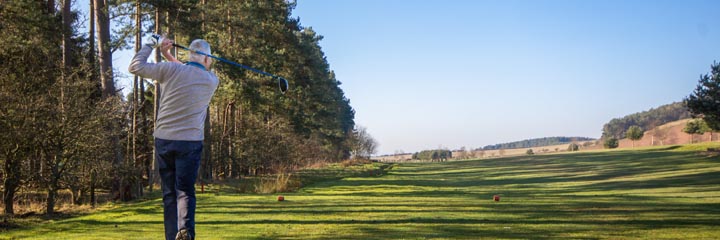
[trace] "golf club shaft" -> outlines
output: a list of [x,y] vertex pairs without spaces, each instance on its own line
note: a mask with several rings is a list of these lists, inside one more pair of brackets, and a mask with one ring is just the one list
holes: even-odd
[[[211,55],[210,54],[195,50],[189,48],[175,43],[173,41],[172,46],[194,53],[206,56],[220,61],[229,64],[267,76],[271,77],[276,80],[281,93],[283,94],[287,91],[289,87],[289,83],[286,79],[266,72],[250,67],[231,61],[226,59]],[[155,34],[151,34],[155,41],[161,42],[162,36]]]
[[194,50],[178,44],[174,43],[173,42],[173,46],[198,54],[204,55],[220,61],[252,71],[257,73],[275,78],[281,78],[279,77],[274,75],[263,71],[231,61],[226,59],[215,56],[199,51]]

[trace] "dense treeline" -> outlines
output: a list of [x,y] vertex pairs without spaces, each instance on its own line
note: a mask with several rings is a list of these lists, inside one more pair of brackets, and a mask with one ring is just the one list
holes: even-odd
[[628,115],[621,118],[616,118],[611,120],[603,126],[602,139],[613,138],[621,139],[626,137],[626,131],[632,126],[637,126],[643,129],[652,129],[658,126],[671,122],[691,117],[691,114],[683,102],[678,102],[665,105],[645,111]]
[[584,137],[545,137],[543,138],[531,139],[513,142],[490,145],[480,148],[483,150],[511,149],[522,148],[540,147],[545,146],[549,146],[569,143],[581,141],[591,141],[596,139]]
[[441,149],[437,149],[435,150],[425,150],[418,152],[417,152],[412,155],[412,159],[417,160],[421,160],[442,161],[446,161],[450,158],[452,158],[452,151],[448,150]]
[[[114,84],[112,53],[121,49],[139,48],[148,32],[169,33],[168,37],[185,45],[193,39],[204,38],[210,42],[214,54],[285,77],[290,81],[291,90],[283,96],[270,86],[272,79],[216,62],[214,69],[221,83],[209,108],[200,177],[204,181],[294,170],[309,163],[336,161],[349,157],[363,141],[357,139],[361,130],[355,129],[354,113],[319,45],[322,37],[290,16],[295,3],[281,0],[243,1],[184,0],[180,1],[148,0],[139,1],[123,0],[113,1],[91,0],[89,16],[83,16],[71,0],[21,0],[4,2],[0,6],[0,42],[4,47],[0,52],[0,99],[0,158],[4,213],[13,215],[16,202],[23,201],[16,193],[21,190],[26,193],[45,193],[46,213],[52,215],[58,191],[70,192],[74,204],[96,203],[95,191],[110,192],[109,199],[130,200],[150,190],[157,179],[153,164],[152,135],[156,89],[149,79],[134,78],[131,92],[123,100]],[[185,60],[185,53],[175,52],[180,60]],[[80,26],[85,18],[89,26]]]
[[4,36],[0,41],[5,46],[0,52],[0,60],[4,67],[0,68],[0,137],[0,161],[3,167],[1,173],[4,213],[12,215],[14,211],[14,203],[21,199],[15,194],[22,188],[27,192],[45,192],[46,213],[53,214],[58,191],[65,189],[70,190],[72,203],[94,202],[95,188],[101,184],[110,188],[108,175],[119,176],[113,172],[123,172],[118,165],[113,166],[121,156],[119,145],[114,145],[124,132],[118,127],[125,123],[126,109],[118,97],[102,96],[101,92],[105,90],[97,79],[100,72],[86,35],[77,32],[78,14],[70,11],[69,0],[65,0],[61,12],[57,11],[54,2],[32,1],[5,1],[0,9],[0,35]]
[[[183,7],[198,9],[203,16],[186,15],[181,21],[176,21],[176,31],[170,31],[178,42],[188,42],[196,38],[203,38],[209,41],[215,54],[290,79],[291,91],[281,96],[273,86],[273,81],[264,76],[228,65],[217,63],[215,68],[221,83],[210,107],[210,131],[212,138],[207,143],[213,154],[206,157],[201,175],[204,179],[236,177],[296,168],[310,161],[334,161],[350,157],[351,143],[348,139],[353,134],[354,122],[354,112],[329,66],[319,45],[322,37],[309,28],[303,28],[298,19],[290,17],[294,4],[284,1],[276,0],[272,1],[211,1],[192,4]],[[200,18],[204,18],[201,25],[195,22]]]

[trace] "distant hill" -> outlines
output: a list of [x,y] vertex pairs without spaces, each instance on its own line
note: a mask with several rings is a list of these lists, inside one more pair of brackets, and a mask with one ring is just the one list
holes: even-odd
[[645,111],[628,115],[620,118],[616,118],[611,120],[603,126],[603,131],[602,138],[614,137],[620,139],[625,138],[625,131],[631,126],[636,125],[640,127],[644,130],[649,130],[661,125],[683,119],[690,118],[691,114],[682,102],[678,102],[665,105]]
[[712,132],[707,132],[701,135],[693,135],[683,132],[682,130],[686,125],[688,121],[693,120],[689,118],[664,124],[652,129],[646,130],[642,138],[633,142],[629,139],[623,139],[619,141],[619,148],[643,147],[650,146],[674,145],[694,143],[718,141],[718,133]]
[[482,150],[510,149],[523,148],[527,148],[547,146],[563,144],[568,144],[573,142],[588,141],[596,140],[592,138],[582,137],[545,137],[543,138],[529,139],[520,141],[490,145],[483,147]]

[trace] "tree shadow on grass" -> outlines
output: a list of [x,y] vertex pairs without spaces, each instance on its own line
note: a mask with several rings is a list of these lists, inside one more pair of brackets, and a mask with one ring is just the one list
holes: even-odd
[[[328,171],[322,174],[337,176],[336,180],[319,183],[304,189],[297,201],[277,202],[251,195],[255,199],[243,199],[243,195],[227,194],[235,198],[217,198],[211,195],[198,202],[197,214],[204,217],[197,226],[228,226],[232,229],[249,229],[264,228],[285,229],[289,226],[305,226],[301,229],[328,228],[334,233],[309,234],[289,232],[272,234],[258,238],[382,239],[427,238],[475,239],[480,238],[556,239],[577,236],[583,239],[592,239],[597,231],[629,234],[662,228],[683,229],[720,227],[717,218],[720,213],[720,206],[708,197],[690,198],[677,201],[671,196],[629,195],[628,191],[685,187],[689,190],[718,192],[720,170],[701,170],[710,161],[693,154],[653,150],[530,156],[458,162],[401,164],[382,177],[372,176],[356,176],[340,180],[343,173]],[[160,200],[152,200],[105,211],[107,219],[80,218],[64,220],[62,224],[54,225],[52,231],[88,231],[126,226],[162,225],[162,209]],[[154,215],[153,220],[126,220],[135,215]],[[502,194],[502,202],[495,203],[490,200],[493,194]],[[603,233],[605,237],[614,235]]]
[[[415,164],[398,168],[387,177],[379,178],[369,178],[337,181],[326,184],[337,190],[350,190],[347,194],[351,194],[357,187],[367,186],[434,187],[493,187],[511,185],[543,185],[561,183],[569,183],[603,181],[624,177],[633,177],[643,174],[651,174],[671,172],[681,170],[683,165],[695,163],[697,159],[692,153],[672,153],[654,150],[621,153],[588,153],[572,155],[572,158],[553,156],[519,157],[500,159],[443,163]],[[675,177],[666,181],[648,180],[657,187],[668,186],[678,186],[671,181],[683,182],[693,184],[699,184],[710,179],[711,184],[715,184],[710,176],[717,173],[713,172],[681,177]],[[613,186],[620,190],[624,190],[626,186],[622,185],[607,185],[604,190],[612,190]],[[311,187],[304,191],[316,194],[325,194],[321,191],[316,193]],[[654,187],[649,184],[637,186],[642,186]],[[355,194],[365,194],[365,192],[355,192]],[[651,164],[647,162],[656,162],[659,164]],[[513,165],[521,166],[513,169]],[[587,190],[596,190],[591,187]],[[327,194],[336,194],[331,191]]]
[[[240,209],[219,205],[203,208],[197,213],[206,215],[219,214],[237,215],[239,220],[229,221],[209,221],[208,224],[321,224],[357,225],[370,224],[398,225],[407,224],[453,225],[461,224],[480,225],[492,224],[511,225],[602,225],[620,226],[627,225],[626,228],[648,229],[693,226],[718,226],[715,220],[719,210],[717,204],[687,203],[677,203],[661,202],[666,198],[646,196],[571,196],[545,195],[545,198],[532,199],[524,198],[514,201],[495,203],[488,201],[453,201],[449,198],[426,199],[422,202],[413,201],[407,202],[386,200],[364,201],[356,203],[327,202],[319,203],[301,203],[285,205],[249,204]],[[368,216],[363,214],[378,214],[389,217],[408,216],[435,216],[433,217],[400,217],[396,219],[361,220],[347,219],[353,216]],[[266,216],[266,220],[242,220],[247,214]],[[296,220],[271,219],[278,216],[293,216]],[[476,217],[455,218],[454,216],[469,214]],[[552,235],[554,230],[549,230],[543,234]],[[234,209],[229,211],[215,210],[223,208]],[[648,214],[656,217],[640,217]],[[322,218],[339,218],[344,218],[327,220]],[[536,236],[537,232],[532,232],[530,236]]]
[[[577,233],[584,232],[583,227],[590,228],[598,228],[610,230],[624,229],[637,230],[649,230],[661,228],[684,228],[696,226],[712,226],[717,223],[712,219],[678,221],[658,220],[575,220],[571,219],[565,220],[550,220],[502,219],[498,220],[492,219],[480,219],[464,218],[448,219],[426,218],[407,218],[409,219],[383,220],[253,220],[241,220],[207,221],[201,224],[238,226],[249,225],[278,225],[282,226],[295,225],[322,226],[332,226],[336,229],[351,229],[356,228],[361,229],[365,234],[355,236],[333,233],[332,237],[336,239],[392,239],[426,237],[474,238],[478,236],[488,238],[551,238],[555,239],[573,232]],[[425,230],[411,231],[403,230],[409,225]],[[507,226],[507,228],[500,229],[501,226]],[[296,232],[293,237],[298,237]]]
[[[323,215],[332,216],[338,214],[371,213],[391,213],[396,215],[420,213],[454,213],[495,214],[499,213],[508,214],[521,214],[527,216],[533,216],[538,219],[550,216],[561,217],[571,217],[576,214],[581,213],[604,214],[615,215],[653,213],[662,214],[668,216],[686,216],[696,214],[707,214],[720,213],[717,204],[664,204],[658,203],[649,205],[647,201],[637,201],[635,197],[613,198],[617,201],[602,202],[594,201],[599,199],[588,197],[585,199],[571,199],[572,201],[564,202],[560,204],[515,202],[508,204],[479,204],[475,205],[465,204],[414,204],[410,203],[398,204],[356,204],[352,205],[332,204],[309,204],[305,206],[298,206],[283,208],[251,208],[232,210],[217,210],[213,208],[205,208],[198,210],[197,214],[228,214],[242,216],[248,214],[266,214],[271,217],[278,214],[297,215]],[[556,198],[561,202],[563,198]]]
[[697,173],[678,176],[673,176],[649,180],[639,181],[619,181],[595,183],[583,187],[583,190],[588,191],[601,191],[624,190],[651,189],[678,187],[709,187],[720,186],[720,171],[712,171],[714,172]]

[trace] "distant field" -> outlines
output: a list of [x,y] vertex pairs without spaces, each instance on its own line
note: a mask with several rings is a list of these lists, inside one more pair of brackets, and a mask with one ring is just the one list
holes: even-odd
[[[701,135],[691,135],[683,132],[682,130],[690,119],[681,119],[681,120],[670,122],[652,129],[646,130],[642,138],[634,142],[628,139],[623,139],[619,140],[619,148],[647,147],[656,146],[665,146],[717,141],[720,139],[720,134],[716,132],[707,132]],[[525,155],[528,149],[532,149],[535,154],[554,153],[567,151],[569,143],[555,145],[538,147],[495,150],[484,150],[482,156],[477,152],[468,154],[475,154],[476,158],[485,158],[502,157]],[[411,158],[412,154],[402,154],[398,155],[388,155],[376,157],[376,159],[385,162],[404,162]],[[599,150],[604,148],[602,142],[596,145],[596,141],[581,141],[576,143],[580,146],[580,151],[593,150]],[[453,151],[453,157],[458,158],[462,154],[458,151]],[[588,146],[584,146],[587,142]]]
[[[213,194],[200,194],[198,208],[198,239],[569,239],[719,239],[720,229],[720,158],[699,154],[698,150],[720,146],[716,143],[623,150],[523,156],[437,163],[407,163],[392,165],[384,175],[345,178],[313,184],[296,193],[285,194],[287,201],[277,202],[274,195],[252,195],[234,194],[229,187]],[[124,204],[89,215],[1,233],[1,239],[161,239],[163,230],[160,199],[140,203]],[[492,195],[501,195],[501,202],[492,202]]]
[[[528,148],[505,149],[489,150],[483,150],[481,156],[480,151],[469,151],[465,154],[473,154],[475,159],[485,158],[506,157],[511,156],[526,155],[528,149],[533,149],[534,153],[538,154],[549,153],[555,153],[567,151],[570,143]],[[374,157],[377,159],[384,162],[404,162],[412,158],[412,154],[401,154],[399,155],[391,155],[379,157]],[[582,141],[576,143],[581,146],[581,150],[589,150],[602,149],[602,145],[594,145],[595,141]],[[460,151],[453,151],[452,154],[454,159],[462,158]],[[588,148],[583,146],[586,142],[594,144]]]

